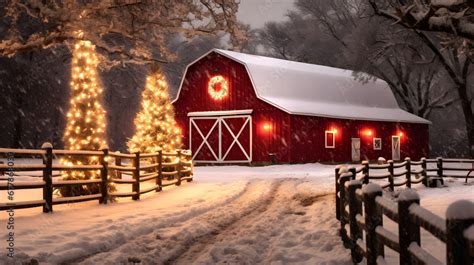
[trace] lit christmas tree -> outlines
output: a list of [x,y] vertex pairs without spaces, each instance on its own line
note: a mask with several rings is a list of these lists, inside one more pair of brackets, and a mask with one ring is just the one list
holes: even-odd
[[127,144],[130,152],[135,152],[152,153],[161,150],[169,152],[181,147],[181,133],[174,118],[174,111],[168,93],[168,86],[159,67],[151,76],[147,77],[146,86],[142,94],[142,99],[141,108],[134,121],[136,130],[134,135]]
[[[71,95],[70,108],[67,114],[67,124],[63,139],[66,149],[73,150],[98,150],[107,145],[106,138],[106,126],[105,111],[101,103],[103,90],[98,80],[98,76],[96,71],[99,61],[95,53],[95,46],[89,41],[79,41],[75,46],[72,62],[71,83]],[[99,193],[99,185],[87,185],[82,186],[68,186],[57,189],[62,196],[72,196]],[[100,163],[99,157],[81,156],[65,157],[61,162],[66,165],[92,165]],[[63,180],[92,179],[99,178],[99,172],[91,171],[69,171],[63,173]]]

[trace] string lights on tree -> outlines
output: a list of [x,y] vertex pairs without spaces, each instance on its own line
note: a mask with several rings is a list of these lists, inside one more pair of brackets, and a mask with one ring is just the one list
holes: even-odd
[[[96,71],[99,61],[95,52],[95,46],[89,41],[78,41],[75,45],[73,52],[71,79],[71,95],[70,108],[67,114],[67,123],[63,139],[66,149],[73,150],[98,150],[107,145],[106,136],[106,122],[105,111],[102,105],[102,97],[103,89],[98,79],[97,71]],[[58,189],[59,193],[63,196],[72,196],[99,193],[99,185],[78,185],[62,187]],[[79,165],[92,165],[100,163],[99,157],[79,156],[70,156],[61,160],[62,164],[70,166]],[[64,180],[93,179],[99,178],[99,171],[68,171],[63,173],[62,177]]]
[[142,99],[141,108],[134,121],[136,129],[134,136],[128,141],[129,152],[136,152],[153,153],[162,150],[168,152],[173,151],[181,147],[181,130],[176,126],[176,122],[174,116],[174,110],[168,92],[168,86],[165,77],[159,68],[156,68],[151,76],[147,77],[146,86],[142,94]]

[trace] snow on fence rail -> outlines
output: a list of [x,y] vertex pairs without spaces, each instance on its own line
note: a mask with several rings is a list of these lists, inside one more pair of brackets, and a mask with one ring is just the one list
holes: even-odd
[[[99,151],[77,150],[56,150],[49,144],[44,144],[42,149],[38,150],[28,149],[18,149],[0,148],[0,154],[9,157],[42,156],[43,164],[16,164],[7,159],[7,164],[0,164],[0,173],[6,173],[9,177],[0,179],[0,190],[37,189],[43,189],[43,200],[0,203],[0,210],[27,208],[43,206],[43,212],[52,212],[55,204],[71,203],[95,200],[105,204],[112,197],[131,197],[135,200],[139,200],[141,194],[153,191],[161,191],[163,187],[173,185],[180,185],[182,181],[192,182],[193,178],[191,155],[190,150],[179,150],[170,153],[160,151],[156,153],[143,153],[126,154],[118,152],[109,152],[108,148]],[[94,185],[100,185],[100,193],[96,194],[66,197],[53,198],[53,189],[61,186]],[[99,164],[91,165],[61,165],[53,164],[53,160],[65,156],[91,156],[99,159]],[[81,171],[99,171],[100,178],[87,180],[62,180],[58,178],[61,174],[53,174],[53,170],[62,172]],[[42,177],[42,181],[26,181],[14,180],[16,171],[27,171],[34,177]],[[130,192],[109,192],[109,185],[121,185],[126,184],[133,186]],[[152,187],[141,187],[142,182],[156,180]],[[123,179],[123,173],[132,174],[132,179]],[[7,179],[13,177],[13,182]],[[124,160],[128,164],[121,164]],[[41,175],[35,176],[38,171]]]
[[[418,194],[410,189],[403,190],[398,197],[397,201],[383,197],[382,187],[373,183],[369,183],[363,186],[362,182],[356,179],[356,168],[344,173],[337,168],[336,173],[336,216],[340,223],[340,235],[345,247],[351,249],[351,255],[354,263],[361,262],[365,256],[368,265],[377,264],[384,264],[384,246],[389,247],[400,254],[400,264],[444,264],[422,248],[420,240],[420,226],[446,244],[447,254],[446,260],[448,265],[461,264],[473,264],[474,260],[474,202],[463,200],[452,203],[447,209],[446,220],[421,207]],[[383,215],[398,224],[398,235],[395,234],[383,227]],[[365,240],[363,235],[365,231]]]
[[[448,159],[440,157],[434,159],[429,159],[423,158],[419,161],[413,161],[409,158],[405,158],[404,162],[396,163],[390,159],[386,164],[371,164],[367,161],[363,161],[360,166],[348,168],[348,171],[353,172],[356,176],[356,178],[366,184],[371,180],[380,180],[387,179],[389,183],[382,185],[382,188],[388,188],[393,191],[395,187],[404,185],[410,188],[412,184],[422,183],[428,186],[435,185],[439,182],[444,185],[444,177],[463,178],[467,184],[468,178],[474,178],[474,173],[472,177],[471,175],[474,171],[474,159]],[[345,166],[340,165],[336,169],[336,179],[338,179],[339,169]],[[336,191],[338,189],[338,185],[336,180]]]

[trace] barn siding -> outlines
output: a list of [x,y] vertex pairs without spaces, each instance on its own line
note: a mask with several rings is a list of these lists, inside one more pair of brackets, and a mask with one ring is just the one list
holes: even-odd
[[[266,162],[270,160],[269,153],[274,153],[278,162],[310,162],[319,161],[334,162],[351,161],[351,138],[361,138],[361,159],[369,159],[374,160],[381,156],[387,159],[391,159],[391,136],[401,131],[405,134],[401,139],[401,158],[409,156],[414,159],[429,155],[428,132],[428,125],[420,124],[385,122],[351,120],[295,115],[291,115],[257,98],[246,69],[243,65],[217,53],[211,53],[188,68],[180,93],[179,98],[174,104],[177,122],[183,133],[183,141],[185,148],[189,148],[189,123],[188,112],[209,111],[219,111],[253,109],[252,120],[253,132],[253,162]],[[218,102],[211,98],[207,90],[208,81],[214,75],[223,75],[229,83],[229,96]],[[335,149],[326,149],[324,145],[324,132],[333,128],[337,129]],[[372,141],[373,137],[382,138],[382,150],[373,150]],[[263,128],[264,123],[272,124],[271,130],[266,132]],[[364,131],[370,129],[374,132],[371,137],[364,135]]]
[[[400,154],[401,158],[410,157],[417,160],[423,157],[428,157],[429,153],[429,130],[428,125],[422,124],[369,121],[337,119],[318,117],[312,117],[297,115],[292,115],[291,122],[294,130],[291,139],[292,143],[291,160],[295,162],[306,162],[325,161],[338,162],[351,161],[351,138],[361,138],[361,159],[375,160],[379,157],[383,157],[388,160],[392,158],[391,147],[391,137],[402,131]],[[325,131],[335,129],[337,129],[335,149],[325,148]],[[382,138],[382,150],[373,150],[373,138]],[[367,129],[373,131],[371,136],[366,134]],[[302,130],[296,130],[296,128],[305,128]]]

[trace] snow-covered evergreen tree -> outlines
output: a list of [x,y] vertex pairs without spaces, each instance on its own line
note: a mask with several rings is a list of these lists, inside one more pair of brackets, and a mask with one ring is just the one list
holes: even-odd
[[[75,44],[75,48],[73,53],[71,77],[72,80],[70,84],[71,92],[70,108],[67,114],[67,123],[63,138],[65,148],[71,150],[97,150],[107,145],[106,134],[106,122],[105,111],[102,105],[102,97],[103,89],[99,81],[96,69],[99,61],[95,53],[95,46],[89,41],[80,41]],[[98,185],[67,186],[57,189],[62,196],[73,196],[96,193],[100,190]],[[85,156],[72,156],[64,158],[61,162],[66,165],[92,165],[100,163],[99,157]],[[90,179],[99,178],[99,172],[91,171],[68,171],[63,173],[63,179],[66,180]]]
[[141,108],[135,119],[135,134],[127,144],[130,152],[141,152],[145,153],[156,152],[161,149],[169,152],[181,147],[181,133],[174,118],[174,110],[169,97],[168,88],[166,79],[159,67],[153,74],[147,77],[146,86],[142,94]]

